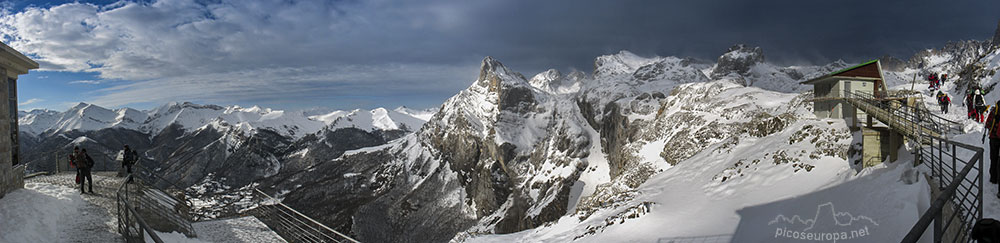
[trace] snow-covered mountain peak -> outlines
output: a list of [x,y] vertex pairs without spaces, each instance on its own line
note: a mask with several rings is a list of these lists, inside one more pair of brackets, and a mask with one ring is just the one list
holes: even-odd
[[[349,111],[344,111],[340,110],[320,115],[309,116],[309,119],[319,121],[332,128],[355,128],[367,131],[376,130],[401,130],[414,131],[420,128],[426,120],[422,119],[403,111],[408,111],[405,107],[398,108],[394,110],[389,110],[382,107],[370,110],[356,109]],[[427,114],[411,111],[425,117],[433,116],[433,113]]]
[[606,76],[618,74],[630,74],[640,67],[653,62],[659,59],[658,57],[650,58],[641,57],[631,52],[623,50],[616,54],[605,55],[595,58],[594,64],[595,68],[594,72],[594,76]]
[[526,79],[522,74],[512,71],[497,60],[492,57],[487,56],[482,62],[479,76],[477,82],[474,84],[485,89],[473,89],[482,92],[497,92],[505,86],[529,86]]
[[528,81],[530,85],[538,89],[546,92],[559,94],[572,93],[579,91],[581,81],[586,79],[586,73],[575,70],[568,75],[564,75],[556,69],[549,69],[549,70],[539,73],[534,76]]
[[[37,130],[42,127],[46,128],[52,127],[55,123],[59,121],[61,114],[60,112],[48,110],[37,109],[26,112],[22,111],[19,112],[19,117],[18,122],[20,131],[32,134],[38,134],[45,131],[43,130]],[[23,124],[36,124],[36,126],[26,126]]]
[[562,78],[562,74],[558,70],[554,69],[550,69],[548,70],[537,74],[530,79],[529,82],[534,87],[545,90],[550,86],[555,85],[557,86],[561,84],[559,82]]
[[748,73],[753,66],[764,62],[764,55],[762,49],[759,47],[755,47],[751,48],[743,44],[738,44],[729,48],[726,53],[720,56],[716,65],[711,74],[713,79],[718,79],[732,75],[744,75]]
[[[137,131],[154,136],[170,126],[176,125],[186,132],[194,132],[210,127],[219,130],[227,130],[231,126],[245,132],[253,132],[257,129],[268,129],[284,136],[298,137],[317,132],[329,125],[333,128],[356,127],[366,130],[393,130],[400,129],[413,131],[419,128],[434,113],[426,111],[413,111],[405,113],[380,108],[373,110],[356,110],[352,112],[338,111],[316,116],[308,116],[303,112],[289,112],[256,106],[247,108],[236,106],[201,105],[188,102],[171,102],[147,111],[141,111],[131,108],[107,109],[93,104],[81,103],[76,105],[64,112],[41,110],[35,110],[28,112],[20,112],[19,124],[21,131],[36,136],[44,133],[52,135],[76,130],[84,132],[113,128],[119,128]],[[425,118],[418,118],[411,114],[417,114]]]

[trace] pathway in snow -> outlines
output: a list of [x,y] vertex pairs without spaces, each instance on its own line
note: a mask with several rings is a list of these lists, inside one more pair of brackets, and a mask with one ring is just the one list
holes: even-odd
[[991,184],[989,180],[990,158],[989,159],[990,150],[988,144],[988,139],[983,140],[983,131],[985,126],[983,124],[967,118],[967,109],[962,103],[965,98],[963,94],[957,94],[950,92],[955,84],[954,82],[948,82],[943,85],[942,89],[952,97],[952,104],[949,108],[949,113],[945,114],[941,113],[933,95],[926,91],[921,94],[925,95],[924,103],[932,112],[950,120],[955,121],[960,123],[968,133],[950,136],[949,139],[975,146],[979,146],[984,149],[983,160],[983,214],[984,218],[1000,219],[1000,199],[997,198],[1000,193],[1000,189],[997,184]]
[[15,191],[0,200],[0,227],[0,242],[112,242],[121,239],[116,232],[117,223],[114,212],[113,188],[122,180],[111,173],[97,172],[94,176],[94,189],[96,194],[81,194],[74,181],[75,174],[70,173],[51,176],[41,176],[26,180],[24,189]]

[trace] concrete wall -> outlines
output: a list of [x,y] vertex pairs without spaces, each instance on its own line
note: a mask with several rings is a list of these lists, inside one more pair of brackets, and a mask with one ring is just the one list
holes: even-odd
[[[819,100],[814,102],[814,114],[819,118],[833,118],[838,119],[843,118],[843,107],[848,104],[841,101],[831,100]],[[837,98],[842,97],[841,87],[838,82],[831,82],[827,83],[820,83],[814,84],[814,97],[820,98],[824,97]]]
[[[844,101],[834,100],[818,100],[814,102],[814,114],[819,118],[826,118],[845,119],[850,126],[855,127],[863,126],[869,119],[866,113],[853,107]],[[833,98],[840,98],[846,96],[845,91],[855,92],[874,93],[875,88],[875,84],[873,80],[840,79],[834,82],[818,83],[814,84],[814,95],[817,99],[826,97]]]
[[863,139],[862,160],[863,167],[871,167],[882,163],[886,158],[890,161],[894,161],[898,159],[898,152],[903,143],[903,139],[902,135],[890,129],[882,127],[863,127],[862,130]]

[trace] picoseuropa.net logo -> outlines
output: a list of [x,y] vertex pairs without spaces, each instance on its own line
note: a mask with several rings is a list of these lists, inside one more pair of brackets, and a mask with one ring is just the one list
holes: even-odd
[[829,202],[818,205],[815,215],[811,218],[805,219],[797,214],[790,217],[780,214],[767,224],[775,227],[774,238],[781,239],[809,241],[825,241],[836,242],[842,240],[853,240],[862,238],[871,235],[871,231],[878,227],[878,223],[866,216],[855,216],[848,212],[840,212],[836,211],[833,202]]

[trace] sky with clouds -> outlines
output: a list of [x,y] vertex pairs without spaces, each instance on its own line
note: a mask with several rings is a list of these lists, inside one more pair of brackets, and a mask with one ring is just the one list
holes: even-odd
[[35,59],[42,67],[19,79],[20,109],[45,108],[63,110],[81,101],[113,108],[125,106],[143,109],[174,101],[296,109],[323,107],[339,109],[407,106],[421,108],[434,107],[475,80],[482,57],[491,56],[528,76],[548,69],[592,71],[595,56],[627,50],[646,56],[682,56],[713,60],[735,42],[763,47],[768,60],[781,64],[822,64],[839,59],[855,62],[887,54],[904,58],[921,49],[939,47],[948,41],[991,38],[1000,18],[1000,2],[973,0],[941,1],[738,1],[602,1],[598,0],[514,1],[445,1],[263,0],[53,1],[14,1],[3,1],[0,16],[0,35],[5,43]]

